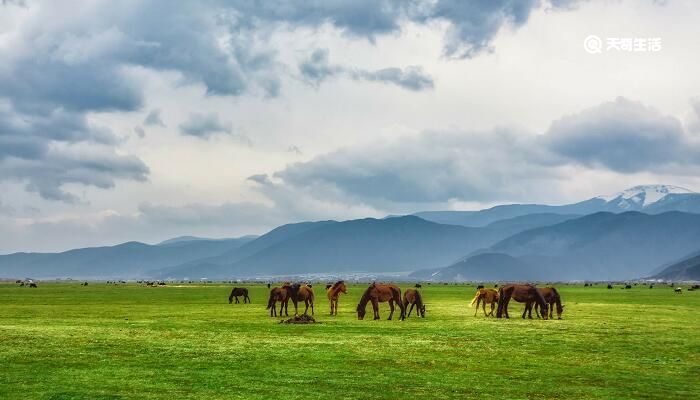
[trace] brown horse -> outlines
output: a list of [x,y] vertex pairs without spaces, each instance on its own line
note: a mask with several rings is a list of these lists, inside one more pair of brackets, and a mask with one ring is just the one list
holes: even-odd
[[[524,303],[533,302],[537,304],[542,312],[542,317],[546,320],[548,316],[548,306],[542,295],[540,293],[535,286],[527,284],[512,284],[503,286],[499,290],[499,301],[496,317],[501,319],[504,314],[506,318],[509,318],[508,311],[508,306],[511,299],[512,298],[519,302]],[[523,313],[522,318],[525,318],[527,308]]]
[[332,285],[327,288],[327,296],[330,302],[330,315],[337,315],[338,311],[338,301],[341,293],[347,294],[347,289],[344,281],[341,280]]
[[299,314],[298,313],[298,302],[304,301],[306,307],[304,313],[306,315],[310,305],[313,316],[314,312],[314,294],[313,290],[310,285],[295,283],[295,284],[288,286],[287,287],[290,294],[288,298],[292,300],[295,310],[295,315]]
[[234,297],[235,299],[235,303],[238,304],[239,302],[238,296],[243,296],[244,300],[244,305],[245,303],[249,303],[251,302],[248,294],[248,289],[246,288],[242,288],[234,287],[231,292],[231,293],[229,297],[229,304],[232,304]]
[[[495,307],[498,303],[499,299],[499,294],[497,290],[489,288],[488,289],[482,288],[478,289],[473,300],[472,299],[471,305],[476,304],[475,312],[474,316],[476,316],[478,312],[479,304],[482,303],[483,311],[485,316],[493,316]],[[487,315],[486,310],[486,303],[490,304],[490,311]]]
[[357,307],[358,320],[362,320],[365,316],[367,303],[371,301],[372,303],[374,314],[374,320],[380,319],[378,302],[389,302],[390,310],[391,311],[388,320],[391,320],[394,312],[394,302],[398,305],[401,311],[400,320],[405,320],[405,308],[402,303],[401,296],[401,289],[392,284],[379,284],[373,283],[363,294]]
[[408,312],[407,318],[410,317],[411,312],[416,305],[417,313],[420,317],[425,318],[425,304],[423,303],[422,296],[418,290],[409,288],[405,290],[403,297],[403,303],[404,311],[410,303],[411,306]]
[[280,301],[280,306],[279,315],[282,316],[283,311],[286,316],[288,316],[287,306],[289,299],[290,294],[288,290],[289,286],[280,287],[271,288],[267,308],[270,309],[270,316],[277,316],[276,303]]
[[[557,315],[558,319],[562,319],[561,316],[564,310],[564,307],[561,303],[561,298],[556,288],[552,287],[546,287],[544,288],[538,288],[538,290],[545,300],[549,305],[549,319],[553,319],[554,307],[556,306]],[[529,317],[532,318],[531,313],[533,305],[534,304],[535,311],[538,318],[540,318],[539,307],[536,303],[531,302],[527,303],[526,307]]]

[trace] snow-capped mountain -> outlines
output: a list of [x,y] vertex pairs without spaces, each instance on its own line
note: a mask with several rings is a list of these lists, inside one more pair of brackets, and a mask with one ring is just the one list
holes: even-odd
[[637,211],[649,214],[658,214],[671,211],[676,211],[700,214],[700,194],[678,186],[656,184],[636,186],[615,194],[606,196],[599,196],[576,203],[556,206],[536,204],[513,204],[497,206],[488,209],[477,211],[439,211],[421,212],[414,214],[424,219],[439,223],[477,227],[482,227],[509,218],[516,218],[538,214],[581,216],[601,212],[621,213],[631,211]]
[[681,187],[669,185],[642,185],[633,187],[612,195],[595,197],[604,200],[610,205],[621,210],[636,211],[642,210],[662,200],[669,194],[698,194],[690,190]]

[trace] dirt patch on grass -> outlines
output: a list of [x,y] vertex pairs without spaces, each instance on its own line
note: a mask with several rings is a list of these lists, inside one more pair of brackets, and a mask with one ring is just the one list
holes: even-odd
[[286,320],[281,320],[280,323],[289,324],[313,324],[317,323],[314,318],[308,315],[304,314],[305,315],[296,316],[292,318],[290,318]]

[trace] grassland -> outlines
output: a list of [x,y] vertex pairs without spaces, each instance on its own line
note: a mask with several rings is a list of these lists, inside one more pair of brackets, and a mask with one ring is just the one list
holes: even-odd
[[[700,291],[675,294],[668,287],[608,290],[604,287],[559,286],[566,308],[563,320],[550,321],[473,317],[473,310],[466,308],[474,287],[433,285],[423,287],[428,318],[403,321],[358,321],[354,311],[363,286],[353,286],[341,300],[339,317],[328,317],[328,302],[317,287],[316,316],[321,325],[284,325],[265,311],[267,287],[250,285],[253,304],[227,305],[228,285],[190,285],[149,288],[135,285],[117,286],[43,283],[37,290],[0,283],[0,399],[214,399],[255,398],[314,399],[418,398],[565,399],[611,398],[619,399],[692,398],[700,397]],[[511,316],[518,315],[522,305],[511,303]],[[388,305],[382,304],[382,318],[388,317]]]

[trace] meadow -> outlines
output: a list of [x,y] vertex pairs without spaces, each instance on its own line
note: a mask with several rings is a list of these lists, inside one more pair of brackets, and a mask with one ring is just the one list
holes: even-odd
[[510,302],[511,320],[477,317],[468,304],[474,294],[474,285],[424,285],[422,290],[427,306],[427,318],[387,321],[388,304],[381,304],[382,321],[371,321],[371,304],[365,321],[357,321],[355,307],[366,285],[353,285],[340,300],[339,316],[332,318],[322,285],[316,285],[316,325],[279,324],[280,318],[271,318],[266,308],[268,288],[250,284],[252,304],[228,304],[229,284],[172,285],[151,288],[133,284],[114,286],[96,282],[84,287],[76,283],[40,283],[37,290],[0,283],[0,399],[270,399],[464,398],[487,399],[683,399],[700,397],[700,291],[675,294],[669,286],[635,286],[631,289],[558,285],[566,309],[562,320],[521,320],[522,304]]

